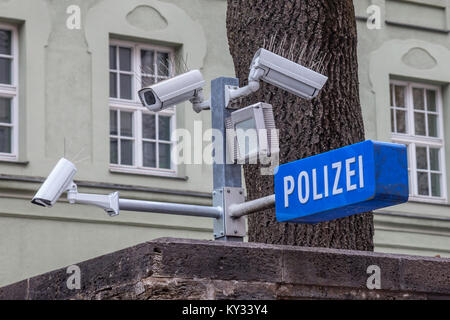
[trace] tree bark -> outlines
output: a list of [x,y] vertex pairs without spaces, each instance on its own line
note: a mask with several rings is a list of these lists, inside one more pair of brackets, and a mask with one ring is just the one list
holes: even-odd
[[[359,98],[357,52],[357,35],[353,0],[228,0],[227,21],[227,29],[230,52],[233,58],[236,74],[243,86],[246,82],[251,61],[258,48],[266,46],[272,41],[277,52],[286,57],[297,53],[306,46],[306,56],[311,55],[311,60],[316,60],[326,55],[324,73],[329,79],[319,96],[311,101],[304,100],[268,84],[261,83],[261,88],[257,93],[243,99],[242,106],[246,106],[260,101],[272,104],[280,139],[280,164],[293,161],[325,152],[364,140],[364,130]],[[249,216],[249,241],[278,244],[336,248],[373,251],[373,213],[360,214],[332,221],[311,225],[276,222],[274,209]],[[261,176],[258,165],[244,165],[247,193],[250,200],[274,193],[273,176]]]

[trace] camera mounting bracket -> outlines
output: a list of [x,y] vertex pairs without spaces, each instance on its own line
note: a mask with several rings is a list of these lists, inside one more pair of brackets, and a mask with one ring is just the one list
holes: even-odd
[[94,205],[99,207],[105,210],[111,217],[119,215],[119,192],[115,192],[108,195],[84,194],[78,192],[76,184],[72,182],[70,186],[67,191],[67,197],[68,201],[72,204],[76,203],[81,204]]

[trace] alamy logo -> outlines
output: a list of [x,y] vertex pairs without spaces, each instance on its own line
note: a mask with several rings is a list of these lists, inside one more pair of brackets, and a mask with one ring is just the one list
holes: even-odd
[[381,29],[381,8],[376,5],[372,5],[368,7],[366,11],[368,15],[367,23],[367,27],[369,30],[380,29]]
[[67,7],[66,12],[69,16],[66,21],[66,25],[69,30],[72,30],[77,29],[77,30],[81,29],[81,10],[79,6],[77,5],[69,5],[71,6]]
[[81,287],[81,272],[80,268],[76,265],[73,265],[68,267],[66,273],[71,275],[67,278],[66,284],[68,289],[71,290],[80,289]]
[[379,266],[375,265],[370,265],[367,269],[366,273],[370,275],[367,280],[366,285],[369,290],[380,289],[381,289],[381,270]]

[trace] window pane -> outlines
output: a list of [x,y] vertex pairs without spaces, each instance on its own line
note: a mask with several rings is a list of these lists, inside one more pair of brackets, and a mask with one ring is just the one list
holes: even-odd
[[408,180],[409,194],[412,194],[413,193],[412,182],[411,177],[411,173],[409,169],[408,172]]
[[439,149],[433,148],[431,148],[429,149],[430,153],[430,169],[433,170],[438,171],[440,170],[439,159]]
[[11,60],[7,58],[0,58],[0,83],[5,84],[10,84],[12,83],[11,78]]
[[427,162],[427,151],[426,147],[416,147],[416,151],[417,167],[419,169],[428,169]]
[[149,77],[143,76],[142,79],[142,85],[143,89],[145,87],[151,86],[150,85],[154,84],[154,79],[153,77]]
[[418,88],[413,88],[413,97],[414,109],[420,110],[424,110],[424,89]]
[[120,77],[120,98],[123,99],[131,99],[132,97],[132,76],[130,75],[121,74]]
[[159,167],[165,169],[169,169],[171,168],[170,153],[170,144],[161,144],[160,142],[159,147]]
[[394,113],[394,109],[391,108],[391,132],[395,132],[395,127],[394,123],[395,123]]
[[431,176],[431,184],[432,196],[439,197],[441,196],[440,183],[441,175],[432,173]]
[[110,134],[113,135],[118,135],[117,120],[117,113],[119,113],[115,110],[110,110]]
[[143,138],[146,139],[156,139],[156,134],[155,119],[155,115],[145,114],[142,115],[143,123]]
[[170,140],[171,131],[170,124],[170,117],[163,116],[159,116],[159,140],[171,141]]
[[115,73],[110,73],[110,97],[115,98],[117,98],[117,74]]
[[406,87],[402,86],[395,86],[395,104],[397,107],[401,107],[404,108],[406,104],[405,103],[405,93]]
[[133,113],[131,112],[125,112],[121,111],[120,114],[120,134],[121,136],[132,137],[133,135]]
[[169,62],[169,57],[168,53],[164,53],[158,52],[157,57],[158,76],[169,76],[170,67]]
[[390,106],[394,106],[393,97],[393,90],[394,88],[392,84],[390,84],[390,92],[389,90],[390,94]]
[[425,124],[425,114],[423,113],[414,112],[415,133],[417,135],[426,135]]
[[155,168],[156,166],[156,144],[152,142],[143,142],[143,165],[146,167],[150,167]]
[[121,164],[126,165],[133,165],[133,141],[131,140],[122,140],[120,141],[121,145]]
[[419,172],[417,173],[418,185],[418,191],[419,195],[424,195],[428,196],[429,194],[428,179],[428,175],[427,173]]
[[9,55],[13,54],[12,53],[11,46],[11,31],[5,30],[0,30],[0,54]]
[[433,137],[438,137],[438,132],[437,119],[437,115],[431,114],[429,114],[427,115],[428,119],[428,136]]
[[110,69],[117,69],[117,47],[115,46],[110,46],[109,51],[109,57],[110,65]]
[[119,50],[119,56],[120,70],[125,71],[131,71],[131,54],[132,50],[129,48],[120,47]]
[[410,155],[411,149],[410,145],[406,144],[405,144],[407,151],[407,159],[408,171],[410,168]]
[[3,153],[10,153],[12,152],[11,139],[11,133],[12,129],[9,127],[0,127],[0,152]]
[[427,110],[430,111],[436,111],[436,91],[432,90],[427,90]]
[[401,110],[396,110],[397,131],[399,133],[406,133],[406,112]]
[[141,50],[141,71],[142,73],[151,74],[153,75],[154,73],[154,51],[146,50]]
[[11,99],[9,98],[0,97],[0,123],[11,123]]
[[118,164],[118,143],[117,139],[110,139],[110,163],[114,164]]

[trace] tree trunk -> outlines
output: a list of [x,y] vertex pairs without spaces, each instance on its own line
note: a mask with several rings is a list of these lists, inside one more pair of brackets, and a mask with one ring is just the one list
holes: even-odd
[[[252,57],[259,47],[267,47],[288,58],[295,56],[306,46],[306,51],[303,57],[317,61],[325,56],[323,73],[329,77],[328,82],[317,98],[310,101],[304,100],[268,84],[261,83],[261,88],[257,93],[243,99],[242,107],[258,102],[266,102],[272,104],[280,139],[280,164],[290,162],[362,141],[365,137],[359,97],[357,54],[357,37],[355,15],[352,0],[228,0],[227,21],[227,29],[230,51],[234,62],[236,74],[243,86],[246,82]],[[360,214],[328,222],[312,225],[276,222],[274,209],[249,216],[249,241],[278,244],[336,248],[373,251],[373,213]],[[274,193],[273,176],[261,176],[258,165],[244,165],[247,192],[250,200]]]

